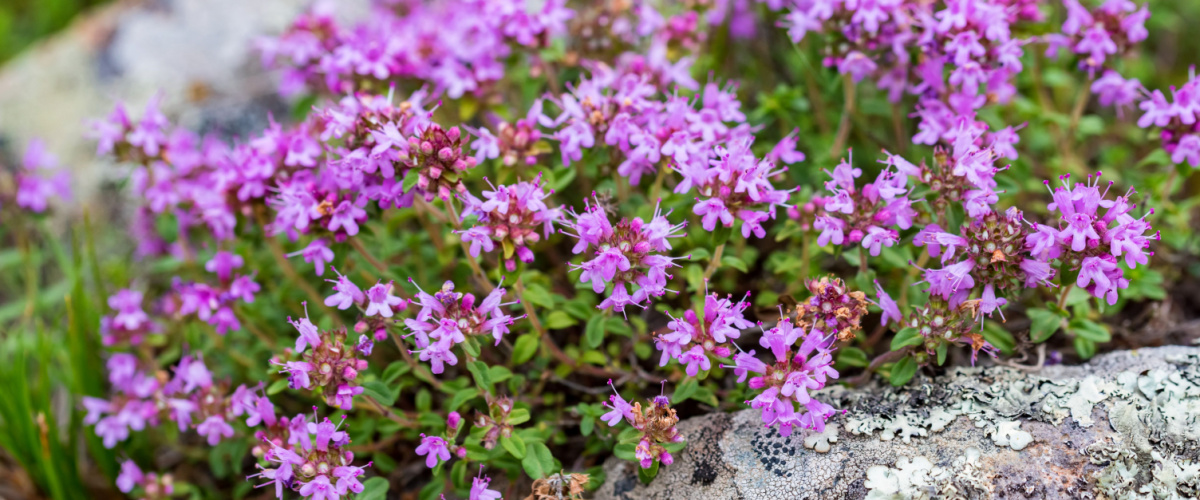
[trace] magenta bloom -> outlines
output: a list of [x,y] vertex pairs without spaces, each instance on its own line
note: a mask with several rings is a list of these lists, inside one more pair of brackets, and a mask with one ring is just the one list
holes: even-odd
[[451,457],[450,453],[445,440],[443,438],[435,436],[426,436],[422,434],[422,440],[420,445],[416,448],[415,453],[420,456],[426,456],[426,465],[431,469],[438,465],[439,461],[448,461]]
[[333,261],[334,256],[334,252],[328,247],[323,239],[315,239],[304,249],[297,252],[287,254],[288,257],[293,257],[301,254],[305,262],[313,263],[317,277],[323,274],[326,264]]
[[[640,218],[622,219],[615,225],[611,224],[606,213],[597,200],[596,204],[587,203],[582,214],[568,211],[574,221],[564,221],[564,225],[576,232],[566,234],[579,239],[572,252],[578,254],[594,246],[593,258],[573,267],[581,271],[580,282],[590,282],[594,292],[602,294],[610,283],[613,290],[598,307],[602,309],[610,308],[623,312],[627,305],[643,306],[652,297],[659,297],[667,292],[666,285],[671,276],[666,272],[672,267],[678,267],[673,258],[659,253],[672,249],[668,239],[681,237],[685,223],[674,225],[657,208],[651,221],[647,223]],[[629,285],[634,285],[638,288],[630,295]]]
[[336,281],[332,280],[326,280],[334,283],[334,294],[326,298],[325,302],[325,306],[336,307],[341,310],[345,310],[353,305],[362,303],[366,298],[365,294],[347,277],[338,273],[338,278]]
[[368,317],[378,315],[385,318],[389,318],[393,316],[392,308],[397,307],[402,311],[406,306],[406,302],[402,299],[392,295],[393,287],[392,283],[385,285],[378,283],[366,291],[366,296],[368,301],[368,305],[364,315]]

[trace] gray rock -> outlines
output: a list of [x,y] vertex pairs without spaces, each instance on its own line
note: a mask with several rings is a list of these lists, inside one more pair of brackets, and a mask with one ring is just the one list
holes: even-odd
[[689,445],[649,486],[638,483],[636,465],[613,458],[605,464],[607,479],[596,499],[804,499],[859,498],[882,499],[943,498],[1196,498],[1200,490],[1200,348],[1173,346],[1109,353],[1081,366],[1050,366],[1033,374],[1008,367],[960,368],[936,379],[919,378],[899,390],[879,385],[852,391],[837,387],[821,391],[820,398],[848,411],[832,419],[826,433],[780,437],[775,429],[763,428],[756,410],[691,418],[678,424]]

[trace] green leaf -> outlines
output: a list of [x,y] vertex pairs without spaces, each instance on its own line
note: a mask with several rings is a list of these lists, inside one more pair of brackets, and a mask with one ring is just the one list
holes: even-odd
[[395,361],[388,365],[380,378],[387,384],[393,384],[397,378],[407,373],[411,370],[411,366],[403,361]]
[[548,309],[553,309],[555,305],[553,296],[550,292],[540,285],[536,284],[530,284],[525,289],[523,296],[533,304]]
[[925,340],[917,328],[908,327],[897,332],[891,343],[891,350],[895,351],[907,346],[914,346],[921,345]]
[[489,381],[494,384],[502,382],[512,377],[512,372],[507,368],[503,366],[493,366],[489,368]]
[[637,461],[636,454],[636,444],[632,443],[622,443],[624,444],[619,444],[614,447],[614,455],[623,460],[632,461]]
[[663,443],[660,445],[670,453],[676,454],[682,451],[686,447],[687,443],[686,441],[680,441],[678,442],[673,442]]
[[672,397],[672,403],[677,404],[685,401],[696,393],[699,387],[698,382],[694,379],[688,379],[677,387]]
[[521,462],[526,474],[535,479],[542,478],[554,473],[554,460],[552,454],[545,444],[538,442],[527,444],[526,455]]
[[432,401],[432,397],[430,393],[427,389],[423,388],[418,391],[415,400],[415,406],[419,412],[428,413],[431,409]]
[[527,452],[526,444],[524,441],[519,435],[514,433],[509,436],[501,436],[500,440],[501,446],[513,456],[519,460],[526,458]]
[[580,320],[587,320],[594,314],[596,310],[590,303],[577,299],[566,303],[564,307],[567,313]]
[[463,404],[479,396],[479,390],[475,388],[468,388],[457,391],[451,399],[447,411],[456,411]]
[[585,335],[586,345],[591,348],[598,348],[603,342],[604,338],[606,317],[598,314],[588,320],[585,329]]
[[393,391],[386,386],[382,381],[376,380],[371,381],[363,384],[364,393],[377,401],[382,405],[390,407],[395,403],[398,391]]
[[944,365],[948,350],[948,342],[941,342],[936,349],[937,361],[937,365],[939,366]]
[[865,367],[869,365],[869,361],[865,352],[861,349],[854,347],[845,347],[838,350],[838,354],[837,363],[849,367]]
[[566,328],[577,324],[577,320],[572,317],[566,312],[562,310],[555,310],[550,313],[547,318],[546,325],[550,330],[556,330]]
[[739,258],[734,256],[727,255],[722,257],[721,261],[722,265],[734,268],[744,273],[748,271],[747,265],[743,260]]
[[638,472],[639,480],[644,484],[649,484],[657,476],[659,469],[659,460],[654,460],[650,468],[638,468]]
[[686,269],[686,280],[689,286],[690,290],[704,290],[704,271],[698,264],[689,264]]
[[406,193],[413,189],[417,185],[419,178],[419,174],[417,169],[409,169],[406,173],[403,179],[402,184],[402,190]]
[[910,356],[906,356],[894,365],[891,370],[890,379],[891,384],[898,387],[907,384],[914,376],[918,367],[916,361]]
[[288,387],[288,379],[284,379],[276,380],[269,386],[266,391],[267,395],[275,395],[279,393],[284,389]]
[[985,340],[1007,355],[1013,353],[1016,346],[1016,341],[1012,334],[1000,326],[998,322],[993,321],[991,322],[985,322],[982,334]]
[[619,443],[636,443],[643,437],[643,432],[633,427],[626,427],[618,435],[617,439]]
[[471,372],[476,385],[484,389],[489,393],[494,394],[494,389],[493,384],[489,377],[490,372],[487,364],[481,361],[475,361],[468,363],[467,369]]
[[1084,359],[1089,359],[1096,354],[1097,347],[1094,341],[1077,335],[1073,342],[1078,355]]
[[580,423],[580,431],[583,436],[590,436],[594,429],[595,423],[595,418],[591,416],[582,416]]
[[1030,339],[1035,343],[1042,343],[1049,339],[1060,327],[1062,323],[1062,317],[1055,313],[1049,310],[1040,308],[1031,308],[1026,312],[1031,321]]
[[386,478],[380,477],[372,477],[363,482],[363,491],[356,496],[356,500],[386,500],[386,495],[389,488],[389,483]]
[[716,226],[715,230],[712,233],[713,247],[725,244],[730,238],[734,229],[732,226],[726,227],[722,224]]
[[1095,343],[1102,343],[1111,341],[1111,334],[1105,325],[1090,320],[1077,318],[1070,321],[1071,332],[1079,337],[1087,339]]
[[473,358],[478,358],[481,353],[478,341],[473,336],[468,336],[464,342],[460,343],[464,352],[469,356]]
[[531,332],[518,337],[514,345],[512,356],[513,366],[522,364],[530,360],[536,353],[540,343],[538,334]]
[[530,414],[528,410],[523,408],[514,408],[509,414],[507,421],[508,425],[518,425],[528,421],[530,418]]

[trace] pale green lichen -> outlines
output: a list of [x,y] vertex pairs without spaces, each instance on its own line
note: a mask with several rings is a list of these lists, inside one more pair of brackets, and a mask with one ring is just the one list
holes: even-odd
[[833,423],[826,425],[825,431],[818,433],[811,433],[805,436],[803,441],[805,448],[813,450],[819,453],[827,453],[831,448],[831,443],[836,443],[838,434],[838,425]]
[[999,422],[996,428],[990,435],[997,446],[1008,446],[1017,451],[1023,450],[1027,446],[1033,441],[1033,437],[1030,433],[1020,430],[1020,421],[1007,421],[1003,422]]

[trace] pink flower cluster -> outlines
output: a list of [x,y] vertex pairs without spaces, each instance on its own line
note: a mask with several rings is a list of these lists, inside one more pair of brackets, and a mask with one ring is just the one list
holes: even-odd
[[175,491],[173,478],[171,474],[144,473],[133,460],[127,459],[122,462],[119,474],[116,480],[116,485],[121,492],[131,494],[137,488],[141,490],[140,500],[164,500],[172,497]]
[[293,389],[310,389],[323,395],[327,403],[339,409],[348,410],[353,409],[353,398],[365,390],[356,384],[357,375],[368,368],[367,358],[373,349],[373,341],[365,335],[361,335],[356,345],[348,345],[348,333],[344,328],[330,331],[321,331],[306,317],[296,321],[289,320],[299,333],[293,353],[301,357],[295,361],[271,361],[281,367],[280,371],[289,374],[289,386]]
[[882,248],[894,246],[899,241],[899,232],[894,228],[905,229],[911,228],[917,215],[908,196],[908,178],[919,178],[921,170],[898,156],[893,156],[888,160],[889,166],[882,169],[873,183],[867,183],[858,189],[855,179],[862,175],[862,169],[853,167],[846,159],[839,163],[830,174],[832,181],[827,181],[825,186],[830,196],[815,196],[809,209],[815,209],[812,228],[821,232],[817,240],[818,246],[859,244],[873,256],[878,256]]
[[275,485],[275,498],[282,500],[286,490],[297,491],[302,497],[314,500],[342,500],[365,490],[359,478],[372,463],[360,467],[353,465],[355,454],[348,449],[351,440],[348,433],[340,429],[342,422],[336,425],[327,418],[319,420],[314,406],[314,420],[309,422],[304,414],[298,414],[292,418],[284,417],[276,419],[272,413],[269,421],[263,420],[264,428],[256,432],[256,438],[261,442],[253,450],[253,454],[263,462],[257,465],[261,471],[246,478],[261,478],[268,481],[257,486]]
[[699,161],[705,161],[706,152],[733,136],[748,137],[749,127],[732,87],[724,88],[710,82],[704,89],[703,97],[697,104],[677,95],[662,97],[656,87],[637,75],[622,74],[603,67],[571,87],[571,91],[550,100],[563,111],[555,118],[540,117],[539,121],[545,126],[557,129],[553,136],[558,141],[563,163],[567,165],[582,158],[583,150],[595,147],[600,140],[620,154],[617,172],[636,186],[644,175],[654,175],[664,157],[683,163],[694,157]]
[[170,123],[159,109],[161,95],[148,103],[141,119],[134,123],[119,102],[107,119],[92,121],[91,137],[98,141],[97,155],[115,155],[117,159],[138,164],[131,176],[132,191],[144,200],[142,220],[134,229],[140,240],[139,253],[143,255],[157,255],[169,249],[154,230],[150,216],[175,215],[181,239],[170,250],[178,257],[190,256],[186,235],[192,228],[204,226],[215,240],[233,239],[238,215],[245,208],[245,203],[264,195],[267,181],[284,158],[271,154],[274,150],[259,142],[238,146],[235,152],[211,135],[202,139],[182,127],[169,131]]
[[115,345],[121,342],[127,342],[131,345],[137,345],[141,343],[146,335],[161,332],[161,326],[149,317],[142,307],[143,299],[142,292],[129,289],[121,289],[108,298],[108,304],[115,314],[101,318],[100,327],[103,343],[106,347]]
[[755,351],[735,355],[733,368],[739,383],[745,382],[750,372],[760,374],[749,379],[749,388],[765,390],[747,403],[753,408],[760,409],[763,423],[767,426],[778,426],[781,435],[790,436],[794,426],[823,432],[826,420],[836,412],[832,407],[811,397],[811,392],[824,387],[829,379],[838,379],[838,373],[833,367],[833,358],[829,346],[836,333],[823,334],[815,330],[807,332],[793,325],[792,320],[786,316],[773,328],[765,332],[759,344],[770,350],[777,360],[770,365],[754,357]]
[[686,373],[690,376],[696,376],[701,370],[706,371],[711,368],[710,358],[724,358],[729,356],[731,352],[729,345],[741,336],[741,329],[751,328],[754,324],[744,318],[743,313],[750,305],[746,300],[749,295],[734,303],[730,297],[721,298],[715,292],[705,296],[702,319],[694,310],[689,309],[679,318],[673,318],[668,324],[668,332],[658,335],[655,341],[655,347],[661,351],[660,366],[666,366],[672,358],[686,367]]
[[[437,156],[446,156],[451,169],[467,166],[465,162],[459,165],[459,154],[452,149],[440,154],[440,149],[453,143],[446,132],[429,121],[430,112],[420,108],[425,94],[418,91],[406,101],[394,105],[388,97],[362,94],[348,96],[313,112],[305,122],[288,131],[276,128],[267,132],[260,141],[274,143],[285,150],[290,147],[313,153],[297,158],[297,167],[285,170],[275,177],[271,195],[266,201],[276,212],[269,228],[276,233],[287,233],[293,240],[301,233],[329,233],[336,242],[358,234],[361,225],[369,217],[365,207],[373,200],[381,210],[411,206],[414,195],[418,194],[415,181],[406,186],[403,180],[409,169],[417,165],[426,175],[425,186],[437,189],[441,183],[431,182],[429,176],[440,177],[441,172],[434,169],[446,166]],[[430,140],[438,141],[438,149]]]
[[258,44],[266,67],[281,67],[285,70],[280,90],[283,95],[297,94],[307,87],[339,95],[399,79],[414,79],[434,83],[435,91],[456,99],[467,94],[482,94],[505,75],[504,61],[513,54],[513,45],[535,50],[547,46],[552,38],[566,32],[565,23],[574,15],[562,0],[531,2],[524,0],[454,0],[447,2],[375,2],[368,16],[353,26],[345,27],[334,18],[334,2],[321,2],[296,20],[280,38],[261,38]]
[[1098,92],[1100,104],[1117,106],[1118,112],[1125,106],[1136,101],[1143,114],[1136,124],[1142,128],[1157,128],[1164,149],[1176,164],[1188,163],[1193,167],[1200,167],[1200,91],[1200,82],[1193,76],[1180,88],[1171,87],[1171,100],[1167,99],[1162,90],[1146,91],[1136,79],[1125,80],[1115,72],[1110,72],[1093,85],[1093,90]]
[[[673,262],[678,259],[662,254],[672,249],[669,239],[683,236],[685,222],[673,226],[657,206],[653,217],[648,223],[637,217],[631,219],[623,218],[615,225],[610,222],[608,213],[594,194],[595,204],[585,201],[585,208],[580,214],[570,210],[571,219],[563,222],[574,234],[566,233],[578,240],[571,252],[579,254],[593,248],[593,258],[573,267],[581,271],[580,282],[590,282],[595,293],[603,293],[610,283],[613,289],[600,304],[597,308],[623,311],[627,305],[642,306],[651,299],[665,294],[667,282],[671,277],[667,272],[669,268],[679,266]],[[631,294],[629,289],[632,285],[638,287]]]
[[1132,0],[1105,0],[1095,11],[1090,11],[1077,0],[1062,0],[1067,14],[1060,33],[1052,33],[1043,37],[1047,45],[1047,55],[1054,57],[1061,48],[1067,48],[1081,57],[1079,66],[1092,74],[1104,65],[1108,57],[1127,52],[1132,46],[1146,39],[1149,34],[1144,24],[1150,16],[1149,8],[1143,4],[1140,9]]
[[46,151],[44,143],[39,139],[29,140],[22,163],[22,170],[16,174],[17,191],[14,195],[17,206],[36,213],[44,212],[47,208],[50,198],[55,197],[66,199],[71,198],[70,174],[59,167],[57,158]]
[[[796,188],[784,190],[775,187],[770,179],[786,172],[786,168],[776,168],[770,159],[757,159],[751,151],[752,136],[732,140],[701,155],[692,156],[678,167],[683,179],[675,188],[675,193],[686,193],[694,189],[701,198],[697,198],[692,212],[701,217],[702,225],[706,231],[715,231],[718,221],[723,227],[732,228],[736,220],[742,221],[741,233],[744,238],[765,236],[764,222],[775,217],[776,207],[785,205]],[[802,159],[803,155],[793,150],[794,143],[785,138],[771,154],[778,158]]]
[[[964,117],[973,119],[975,112],[989,102],[1008,102],[1016,93],[1014,78],[1022,69],[1023,46],[1032,41],[1012,36],[1018,22],[1040,20],[1041,16],[1034,1],[972,0],[954,0],[945,2],[813,0],[785,3],[790,7],[783,24],[794,42],[800,42],[810,31],[829,34],[824,64],[859,81],[869,77],[887,92],[891,101],[898,102],[906,93],[919,96],[915,116],[920,118],[919,131],[913,139],[917,143],[933,145],[938,142]],[[780,8],[785,2],[766,2],[769,7]]]
[[684,438],[676,429],[678,418],[675,410],[670,408],[670,400],[661,394],[651,400],[649,408],[643,408],[639,402],[631,404],[623,399],[609,379],[609,383],[615,393],[604,406],[610,408],[609,412],[601,416],[601,420],[611,427],[617,426],[623,419],[638,432],[634,449],[634,457],[643,469],[650,469],[656,461],[665,466],[672,464],[674,458],[668,447],[683,442]]
[[234,430],[229,421],[248,412],[257,415],[274,410],[270,405],[247,408],[238,401],[254,394],[240,385],[231,398],[225,397],[227,387],[214,384],[212,375],[198,356],[184,356],[174,370],[174,377],[164,383],[155,376],[145,372],[136,356],[126,353],[114,353],[109,359],[107,366],[113,393],[108,400],[84,396],[83,404],[87,411],[84,424],[95,425],[95,433],[101,437],[105,446],[111,448],[129,437],[130,430],[139,431],[149,426],[157,426],[164,418],[175,422],[181,432],[193,427],[212,446],[234,435]]
[[506,269],[513,271],[516,267],[514,256],[527,263],[534,261],[534,252],[527,246],[536,243],[554,231],[554,223],[562,218],[562,209],[549,207],[544,200],[551,194],[545,191],[540,177],[531,182],[526,181],[495,187],[490,191],[482,191],[483,201],[468,193],[463,195],[465,207],[462,217],[477,216],[475,226],[460,232],[461,238],[470,244],[470,254],[477,258],[481,251],[492,252],[498,241],[503,251]]
[[1127,288],[1129,283],[1119,265],[1122,259],[1130,269],[1147,264],[1153,252],[1148,251],[1150,239],[1161,239],[1159,232],[1146,236],[1153,229],[1147,219],[1153,210],[1136,219],[1132,213],[1136,206],[1129,199],[1137,192],[1132,189],[1114,199],[1107,199],[1111,181],[1103,193],[1098,186],[1101,173],[1097,173],[1085,182],[1069,183],[1069,176],[1062,176],[1062,185],[1052,190],[1053,202],[1048,205],[1049,211],[1058,213],[1059,219],[1056,225],[1034,224],[1036,231],[1025,238],[1025,244],[1030,253],[1042,259],[1060,259],[1064,264],[1064,268],[1079,271],[1075,285],[1085,289],[1094,296],[1106,300],[1109,305],[1116,304],[1119,289]]
[[252,275],[235,274],[235,270],[244,266],[244,261],[242,257],[226,251],[218,251],[205,265],[206,270],[217,275],[219,282],[217,286],[195,282],[183,282],[177,278],[174,284],[174,296],[165,301],[167,312],[180,316],[194,315],[199,319],[212,325],[218,333],[223,335],[229,331],[235,331],[241,328],[241,324],[233,309],[234,303],[239,300],[246,303],[254,303],[255,295],[262,289],[253,279]]
[[456,365],[459,359],[452,351],[454,346],[467,341],[467,336],[480,336],[489,335],[494,339],[495,345],[499,345],[503,336],[509,332],[509,325],[525,316],[512,317],[504,308],[517,302],[501,303],[507,289],[497,286],[482,301],[477,303],[475,295],[468,293],[456,293],[454,282],[446,281],[440,290],[431,295],[418,288],[417,300],[421,308],[415,318],[405,319],[404,323],[409,328],[418,348],[419,360],[431,362],[433,374],[443,373],[445,364]]

